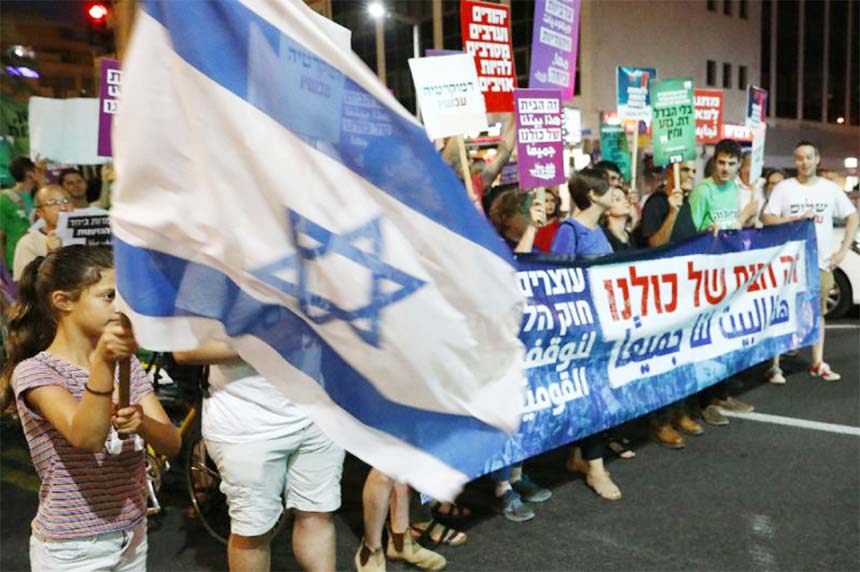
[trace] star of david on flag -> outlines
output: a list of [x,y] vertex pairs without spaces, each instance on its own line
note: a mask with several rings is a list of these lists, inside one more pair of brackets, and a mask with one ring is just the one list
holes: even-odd
[[[382,221],[378,217],[351,231],[341,235],[335,234],[295,212],[290,210],[289,217],[292,239],[296,252],[257,270],[252,273],[268,284],[298,299],[301,310],[308,318],[318,324],[324,324],[332,320],[346,321],[359,337],[367,343],[378,347],[380,343],[380,312],[389,306],[412,294],[423,285],[423,281],[391,266],[381,259],[383,242],[380,226]],[[321,260],[327,255],[345,257],[364,268],[372,274],[369,298],[365,304],[352,309],[341,307],[337,302],[313,293],[309,286],[313,263]],[[297,282],[291,282],[283,278],[284,273],[297,273]],[[367,243],[370,250],[364,250],[356,244],[361,241]],[[393,284],[395,288],[389,291],[383,291],[383,284]]]

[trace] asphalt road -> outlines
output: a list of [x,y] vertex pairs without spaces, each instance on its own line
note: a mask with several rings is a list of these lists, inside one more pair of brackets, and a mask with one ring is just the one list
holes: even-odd
[[[625,495],[618,503],[601,500],[580,479],[563,472],[564,450],[551,452],[529,462],[526,469],[534,479],[553,489],[553,499],[536,507],[537,518],[524,524],[509,523],[493,511],[489,484],[480,481],[470,486],[464,497],[477,511],[464,525],[471,539],[460,547],[443,549],[451,570],[787,570],[860,570],[860,322],[855,316],[828,327],[827,358],[833,368],[843,374],[842,382],[826,383],[807,375],[808,351],[783,361],[789,383],[778,387],[762,381],[763,367],[750,369],[731,383],[734,393],[756,406],[756,413],[765,417],[734,418],[727,428],[708,427],[704,436],[688,439],[685,450],[668,450],[649,441],[645,425],[632,425],[638,455],[634,460],[610,460],[611,473]],[[176,466],[167,479],[162,496],[167,511],[150,531],[149,571],[226,570],[226,549],[207,535],[196,520],[188,517],[180,466]],[[29,570],[27,547],[29,521],[35,511],[37,484],[24,443],[16,431],[4,428],[0,457],[0,570]],[[345,467],[343,508],[336,514],[338,569],[352,569],[352,558],[361,536],[360,488],[367,468],[351,457]],[[273,570],[298,570],[291,552],[288,526],[273,541]],[[389,570],[406,570],[404,564],[392,563]]]

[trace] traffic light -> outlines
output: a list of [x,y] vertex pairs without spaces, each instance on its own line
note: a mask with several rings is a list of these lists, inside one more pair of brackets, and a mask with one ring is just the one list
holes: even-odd
[[85,14],[87,21],[89,31],[90,43],[93,47],[102,51],[102,53],[108,53],[113,51],[113,35],[109,29],[111,17],[111,6],[106,2],[94,1],[87,4]]
[[91,2],[87,7],[86,13],[89,25],[97,29],[106,27],[109,11],[109,10],[106,4],[102,2]]

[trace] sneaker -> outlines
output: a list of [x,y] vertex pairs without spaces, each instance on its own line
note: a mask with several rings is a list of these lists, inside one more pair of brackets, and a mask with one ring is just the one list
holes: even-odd
[[831,370],[829,364],[822,362],[816,366],[812,366],[809,371],[813,377],[820,377],[826,381],[836,381],[841,379],[841,375]]
[[548,501],[552,496],[552,492],[549,490],[540,486],[524,475],[519,480],[512,483],[513,490],[517,492],[523,501],[533,503],[542,503]]
[[690,436],[699,436],[703,434],[704,430],[702,426],[687,415],[686,415],[675,418],[674,425],[684,433]]
[[729,424],[728,418],[724,416],[716,405],[708,405],[702,412],[702,418],[707,423],[714,426],[724,426]]
[[501,506],[501,512],[506,519],[513,522],[524,522],[533,519],[535,515],[534,511],[522,502],[520,495],[512,489],[505,492],[503,496],[499,499]]
[[778,367],[771,367],[765,374],[766,379],[771,383],[776,384],[786,384],[786,379],[783,374],[783,371]]
[[713,403],[719,407],[729,411],[741,413],[749,413],[753,412],[755,408],[751,405],[731,397],[727,397],[726,399],[717,400]]
[[662,425],[655,425],[653,428],[653,434],[658,443],[670,449],[679,449],[684,448],[685,444],[682,436],[669,424],[664,424]]

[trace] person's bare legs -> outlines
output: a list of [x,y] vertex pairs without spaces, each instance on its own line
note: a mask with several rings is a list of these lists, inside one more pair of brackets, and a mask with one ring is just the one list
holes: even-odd
[[335,529],[331,513],[325,512],[309,512],[296,510],[293,530],[292,545],[294,554],[298,563],[302,569],[308,572],[334,572],[336,567],[335,538]]
[[820,318],[820,338],[812,347],[812,358],[813,366],[819,366],[823,361],[825,334],[825,320],[823,314]]
[[270,572],[270,548],[271,532],[258,536],[244,536],[236,534],[231,534],[228,541],[228,564],[231,572]]
[[[364,546],[372,551],[381,548],[383,531],[389,510],[390,500],[395,485],[394,481],[376,469],[371,469],[364,486],[362,495],[364,527]],[[408,502],[407,504],[407,524],[408,522]]]
[[410,523],[409,517],[410,513],[409,500],[409,487],[406,483],[393,483],[390,499],[390,517],[391,531],[396,534],[403,534],[408,531]]

